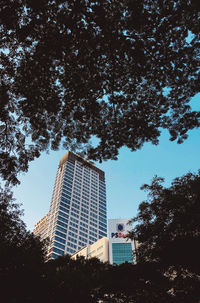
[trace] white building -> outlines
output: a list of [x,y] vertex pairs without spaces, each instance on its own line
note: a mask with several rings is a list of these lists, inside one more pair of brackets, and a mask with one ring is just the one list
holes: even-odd
[[131,240],[126,238],[127,233],[132,229],[132,225],[129,225],[128,222],[131,219],[110,219],[109,221],[108,219],[109,241],[109,262],[112,264],[116,264],[118,265],[123,263],[127,261],[128,262],[132,263],[133,261],[133,253],[135,249],[134,241]]
[[109,260],[109,241],[107,237],[104,237],[102,238],[96,242],[90,245],[87,245],[78,251],[74,254],[73,254],[71,258],[75,259],[78,257],[82,256],[86,258],[87,259],[94,257],[98,258],[100,261],[104,262],[108,262]]
[[94,243],[99,239],[107,235],[106,201],[105,175],[103,171],[99,169],[92,163],[82,158],[81,156],[68,152],[60,161],[56,177],[50,209],[48,216],[47,236],[50,240],[50,244],[48,252],[48,258],[55,258],[60,255],[69,254],[73,254],[86,245]]
[[87,259],[93,257],[99,258],[103,262],[108,262],[111,264],[115,264],[119,265],[125,262],[129,262],[131,263],[136,262],[136,258],[134,257],[134,253],[137,248],[137,242],[131,240],[127,238],[126,239],[128,232],[132,229],[132,225],[129,225],[128,223],[130,219],[112,219],[108,220],[109,232],[109,239],[105,237],[99,240],[91,245],[87,245],[72,255],[72,258],[75,259],[79,256],[83,256]]

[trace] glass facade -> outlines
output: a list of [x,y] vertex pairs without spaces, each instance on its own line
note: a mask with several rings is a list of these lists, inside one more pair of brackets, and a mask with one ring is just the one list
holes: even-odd
[[133,262],[132,249],[131,243],[112,243],[112,250],[113,260],[113,264],[115,264],[119,265],[127,261],[128,262],[132,263]]
[[50,238],[51,242],[49,249],[49,257],[55,258],[56,254],[60,255],[65,253],[72,254],[87,244],[91,244],[104,236],[107,236],[106,196],[106,192],[104,172],[94,166],[91,162],[87,161],[79,156],[69,152],[61,159],[56,178],[49,214],[49,220],[47,236]]

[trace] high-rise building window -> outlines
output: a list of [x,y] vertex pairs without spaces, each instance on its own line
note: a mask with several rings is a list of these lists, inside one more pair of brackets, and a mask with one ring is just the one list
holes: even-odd
[[[104,172],[98,168],[92,163],[75,154],[68,152],[60,161],[55,183],[50,209],[48,216],[48,223],[45,224],[46,228],[45,235],[51,239],[54,239],[49,248],[48,258],[56,258],[56,256],[66,253],[73,254],[78,249],[88,244],[91,244],[107,234],[107,230],[105,184],[105,179]],[[53,225],[56,228],[52,229]]]

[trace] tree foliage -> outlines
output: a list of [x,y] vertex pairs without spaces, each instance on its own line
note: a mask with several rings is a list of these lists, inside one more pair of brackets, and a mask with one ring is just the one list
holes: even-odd
[[[6,265],[5,259],[10,260],[18,255],[21,258],[24,253],[26,254],[28,250],[28,254],[30,255],[31,245],[35,246],[38,249],[41,261],[41,263],[45,252],[45,247],[43,247],[38,238],[34,237],[32,233],[28,232],[26,229],[25,223],[22,221],[21,217],[24,211],[20,210],[20,205],[16,203],[10,188],[6,187],[5,189],[0,188],[0,259],[1,265],[5,263]],[[35,253],[33,247],[31,254],[38,256],[38,253]]]
[[[11,191],[7,187],[4,190],[0,189],[0,282],[1,280],[0,287],[1,297],[4,302],[29,302],[29,297],[36,299],[40,290],[40,284],[42,273],[42,268],[44,263],[45,249],[45,244],[40,242],[39,238],[34,237],[33,234],[27,231],[24,223],[21,219],[22,212],[20,209],[18,204],[14,202]],[[33,292],[33,286],[39,290],[37,294]]]
[[[40,155],[42,150],[57,149],[61,144],[65,148],[78,151],[84,149],[87,156],[94,160],[116,159],[119,147],[126,146],[134,151],[148,141],[157,144],[161,129],[165,128],[169,130],[172,140],[177,140],[180,144],[187,136],[188,130],[199,126],[199,112],[192,111],[189,103],[191,99],[199,90],[199,2],[195,0],[142,0],[103,0],[99,1],[87,0],[73,1],[57,0],[2,0],[0,15],[1,20],[0,33],[1,38],[0,57],[1,62],[0,139],[0,172],[3,178],[14,184],[18,183],[17,174],[21,171],[27,171],[29,162]],[[97,146],[89,144],[92,138],[98,138]]]
[[149,263],[155,264],[156,267],[173,281],[171,290],[175,297],[175,302],[199,302],[200,299],[199,294],[200,278],[199,280],[200,268],[199,254],[200,252],[200,229],[199,225],[200,215],[200,171],[196,174],[189,173],[180,178],[176,178],[168,188],[164,187],[162,183],[165,179],[155,177],[150,185],[145,184],[142,188],[149,191],[148,200],[141,203],[139,207],[139,211],[137,217],[132,220],[137,223],[130,236],[135,238],[139,244],[137,252],[137,261],[142,264]]

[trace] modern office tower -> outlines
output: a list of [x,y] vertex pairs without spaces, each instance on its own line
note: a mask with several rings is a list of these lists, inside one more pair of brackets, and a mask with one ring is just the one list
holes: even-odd
[[48,212],[41,220],[36,223],[33,233],[35,234],[33,235],[39,236],[41,240],[45,240],[43,239],[47,238],[47,234],[48,220]]
[[130,262],[131,264],[134,260],[133,255],[133,253],[135,249],[135,242],[131,240],[126,238],[127,233],[132,229],[132,226],[128,224],[129,219],[110,219],[109,221],[108,219],[109,233],[109,261],[111,264],[115,264],[119,265],[125,262]]
[[106,202],[106,193],[104,172],[96,167],[93,163],[84,159],[79,155],[68,152],[60,161],[57,173],[48,219],[47,236],[50,240],[50,244],[48,252],[48,258],[55,258],[60,255],[67,254],[73,254],[87,244],[91,244],[95,242],[99,239],[107,235]]
[[87,259],[94,257],[98,258],[101,262],[108,262],[109,260],[109,241],[107,237],[103,237],[94,243],[90,245],[87,245],[81,249],[71,256],[72,259],[76,259],[78,257],[82,256],[86,258]]

